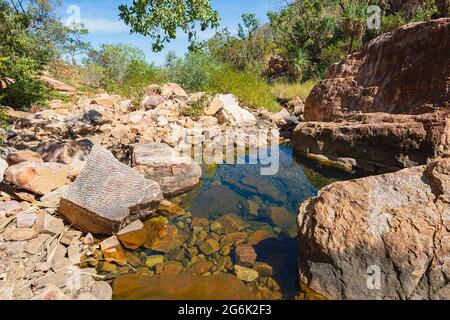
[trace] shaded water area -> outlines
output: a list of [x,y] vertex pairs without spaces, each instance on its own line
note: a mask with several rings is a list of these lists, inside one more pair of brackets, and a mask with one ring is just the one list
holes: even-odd
[[[162,250],[163,245],[159,245],[161,252],[145,249],[140,251],[141,259],[155,258],[156,263],[165,254],[164,262],[171,261],[174,268],[177,258],[184,267],[180,267],[180,272],[189,274],[193,268],[202,275],[217,275],[223,273],[235,274],[235,264],[242,264],[236,254],[236,246],[240,243],[252,245],[257,255],[253,268],[258,270],[260,274],[259,278],[245,283],[254,292],[263,289],[273,294],[262,295],[263,298],[274,298],[293,299],[298,293],[297,268],[298,248],[296,216],[299,205],[305,200],[316,195],[319,189],[334,181],[355,178],[355,175],[347,174],[324,168],[305,160],[293,159],[292,148],[289,144],[279,146],[279,171],[273,175],[261,175],[262,164],[258,160],[256,165],[250,155],[240,161],[246,164],[229,164],[203,166],[202,184],[190,192],[171,200],[187,212],[190,218],[170,222],[176,232],[177,245],[184,253],[179,254],[180,250]],[[220,250],[210,255],[205,253],[211,246],[203,244],[212,238],[220,246]],[[208,221],[210,226],[207,233],[191,225]],[[272,269],[268,275],[264,275],[267,269]],[[225,239],[233,239],[224,245]],[[273,150],[269,150],[269,155],[273,155]],[[159,271],[151,271],[151,276]]]
[[[274,175],[261,175],[261,161],[256,164],[251,164],[253,159],[249,156],[245,156],[245,164],[228,164],[208,166],[203,167],[202,185],[198,188],[180,198],[179,205],[191,212],[193,217],[201,217],[213,220],[230,213],[238,214],[248,225],[248,233],[263,229],[273,233],[275,237],[262,241],[254,246],[257,254],[257,261],[265,262],[274,268],[274,278],[280,286],[284,298],[292,298],[298,293],[297,272],[298,246],[296,224],[296,216],[299,205],[307,199],[316,195],[319,189],[335,181],[348,179],[354,176],[319,166],[305,159],[293,158],[291,144],[284,144],[279,147],[279,171]],[[273,150],[262,152],[272,157]]]

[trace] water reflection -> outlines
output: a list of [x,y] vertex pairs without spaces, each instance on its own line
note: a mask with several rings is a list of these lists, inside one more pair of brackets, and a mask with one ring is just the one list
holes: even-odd
[[[135,285],[142,287],[142,283],[164,283],[157,293],[177,297],[172,291],[174,273],[180,275],[179,279],[185,282],[185,292],[195,292],[195,297],[203,295],[208,296],[198,276],[208,276],[215,286],[226,288],[229,280],[221,277],[226,273],[237,274],[238,278],[244,280],[246,288],[261,299],[293,299],[298,293],[297,270],[298,248],[296,221],[296,213],[301,202],[317,194],[318,188],[337,180],[348,179],[351,175],[325,170],[323,175],[318,168],[293,159],[291,145],[282,145],[279,149],[279,170],[276,175],[268,176],[261,175],[261,163],[251,165],[252,159],[247,156],[240,161],[247,164],[204,166],[202,182],[198,188],[172,201],[184,209],[187,213],[168,218],[160,216],[152,218],[145,222],[149,233],[154,234],[141,250],[126,253],[135,258],[135,268],[139,271],[136,277],[119,278],[115,287],[116,297],[132,298],[130,294]],[[141,298],[155,299],[154,292],[146,292]],[[258,278],[252,278],[256,270]]]
[[264,262],[273,267],[275,279],[281,288],[284,298],[293,298],[297,292],[297,259],[298,245],[296,237],[296,214],[299,204],[308,198],[316,195],[317,189],[306,176],[304,170],[292,159],[292,150],[290,145],[281,145],[279,151],[280,157],[278,174],[273,176],[264,176],[260,174],[261,162],[255,165],[248,164],[255,160],[246,155],[245,164],[209,166],[203,168],[204,174],[201,186],[178,199],[180,206],[191,212],[194,217],[201,217],[213,220],[230,213],[239,214],[249,225],[251,231],[262,230],[273,233],[274,237],[261,241],[254,246],[258,256],[257,261]]

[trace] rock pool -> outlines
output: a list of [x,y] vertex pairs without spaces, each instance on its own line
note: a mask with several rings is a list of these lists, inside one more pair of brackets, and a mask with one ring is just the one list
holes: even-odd
[[[173,274],[188,274],[182,277],[183,289],[186,293],[203,287],[196,284],[189,285],[189,278],[198,282],[198,275],[211,276],[226,273],[237,275],[258,298],[269,299],[294,299],[298,294],[297,268],[298,246],[296,224],[296,214],[299,204],[308,198],[316,195],[318,189],[333,181],[348,178],[352,176],[315,166],[309,163],[293,159],[291,145],[285,144],[279,147],[279,169],[276,175],[261,175],[261,163],[252,164],[250,155],[240,160],[246,164],[203,166],[203,176],[201,184],[192,191],[177,198],[171,199],[177,209],[161,209],[160,213],[165,216],[154,217],[145,223],[149,231],[159,233],[156,238],[163,237],[143,246],[146,248],[127,252],[128,260],[135,258],[134,270],[143,277],[122,277],[114,287],[116,298],[122,299],[133,298],[151,299],[160,297],[166,283],[168,292],[173,291]],[[156,296],[153,290],[141,290],[141,294],[136,294],[132,287],[143,287],[140,281],[147,283],[157,283],[160,288]],[[211,277],[215,282],[214,287],[221,287],[221,277]],[[158,224],[168,224],[163,228],[157,228]],[[176,296],[188,299],[193,297],[180,295]],[[149,275],[156,278],[152,280],[147,279]],[[120,275],[128,272],[119,270]],[[222,285],[225,289],[228,279]],[[195,297],[202,296],[197,291]],[[128,295],[132,290],[133,296]]]

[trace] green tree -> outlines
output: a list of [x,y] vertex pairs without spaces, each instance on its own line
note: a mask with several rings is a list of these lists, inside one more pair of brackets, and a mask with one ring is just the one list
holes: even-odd
[[61,47],[62,51],[68,55],[72,64],[73,65],[77,65],[77,58],[92,49],[92,47],[90,43],[86,41],[83,41],[83,37],[89,33],[88,29],[87,29],[82,25],[75,25],[66,27],[66,39],[63,43]]
[[120,44],[116,45],[102,45],[99,50],[90,50],[83,62],[85,66],[85,83],[95,88],[103,88],[109,91],[114,92],[128,98],[138,101],[142,94],[145,87],[154,82],[160,82],[162,78],[161,74],[154,65],[146,62],[144,53],[141,49],[125,44]]
[[353,51],[355,42],[361,42],[366,32],[366,23],[367,19],[366,10],[368,8],[370,1],[366,0],[340,0],[339,4],[342,11],[342,16],[341,20],[342,28],[345,38],[348,40],[348,44],[347,55]]
[[211,72],[217,65],[217,61],[214,61],[211,56],[202,52],[190,52],[183,58],[179,58],[171,51],[166,58],[166,76],[169,81],[177,83],[187,90],[196,91],[202,90],[208,81]]
[[255,14],[253,13],[244,13],[242,16],[243,24],[238,23],[238,36],[243,40],[245,40],[251,37],[258,28],[260,24]]
[[215,33],[215,35],[207,41],[206,50],[220,61],[230,65],[239,70],[252,70],[260,74],[263,71],[266,59],[274,50],[273,34],[269,25],[260,25],[254,14],[242,14],[243,23],[238,25],[238,32],[237,36],[232,34],[228,29],[224,29]]
[[178,28],[187,34],[190,41],[196,40],[196,32],[199,28],[202,32],[209,27],[214,28],[218,27],[219,23],[219,15],[211,6],[210,0],[133,0],[132,5],[119,5],[121,19],[130,27],[132,33],[138,33],[152,38],[152,47],[153,51],[161,51],[167,43],[176,38]]
[[57,51],[56,43],[61,40],[62,33],[53,31],[59,30],[60,25],[52,13],[52,3],[48,1],[7,1],[0,0],[0,24],[2,28],[0,35],[0,58],[2,62],[0,66],[0,78],[9,78],[13,80],[8,87],[0,90],[0,94],[3,98],[3,102],[13,107],[24,109],[36,103],[43,103],[48,93],[46,87],[35,78],[44,68],[51,58],[55,56]]
[[[302,51],[302,57],[309,57],[310,64],[307,69],[302,62],[302,73],[308,72],[313,77],[322,71],[322,69],[327,67],[321,59],[322,52],[329,46],[337,42],[342,36],[339,26],[336,14],[336,1],[306,0],[297,0],[290,3],[279,12],[268,12],[271,27],[274,31],[275,42],[288,60],[295,63],[298,59],[298,53]],[[290,69],[297,70],[295,66]],[[295,71],[292,76],[296,78]],[[302,59],[304,63],[307,60]]]
[[99,50],[90,50],[84,60],[84,64],[87,65],[94,64],[99,66],[104,69],[104,75],[106,79],[114,83],[120,83],[125,79],[129,66],[135,61],[145,61],[145,54],[141,49],[125,44],[109,45],[102,45]]
[[291,62],[292,67],[293,71],[294,80],[297,82],[301,82],[305,73],[311,65],[310,57],[308,56],[307,52],[300,48],[298,48],[294,54],[294,56]]

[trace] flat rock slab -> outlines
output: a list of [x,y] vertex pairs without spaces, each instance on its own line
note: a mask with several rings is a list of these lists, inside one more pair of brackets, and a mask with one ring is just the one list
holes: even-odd
[[142,276],[131,274],[117,277],[113,284],[114,299],[121,300],[256,300],[256,297],[245,284],[236,277],[230,274],[222,274],[210,276],[196,276],[185,274],[181,274],[154,276]]
[[99,234],[111,234],[119,231],[130,214],[138,208],[157,204],[162,198],[161,190],[157,182],[146,179],[131,168],[121,163],[107,150],[98,146],[94,146],[83,170],[70,188],[63,193],[59,207],[59,212],[75,225],[84,231]]
[[143,174],[146,178],[151,179],[159,183],[165,196],[172,196],[181,194],[193,188],[198,185],[202,174],[202,168],[188,156],[181,156],[172,148],[166,144],[162,143],[153,143],[151,144],[141,144],[135,145],[133,152],[132,161],[133,166],[139,173]]

